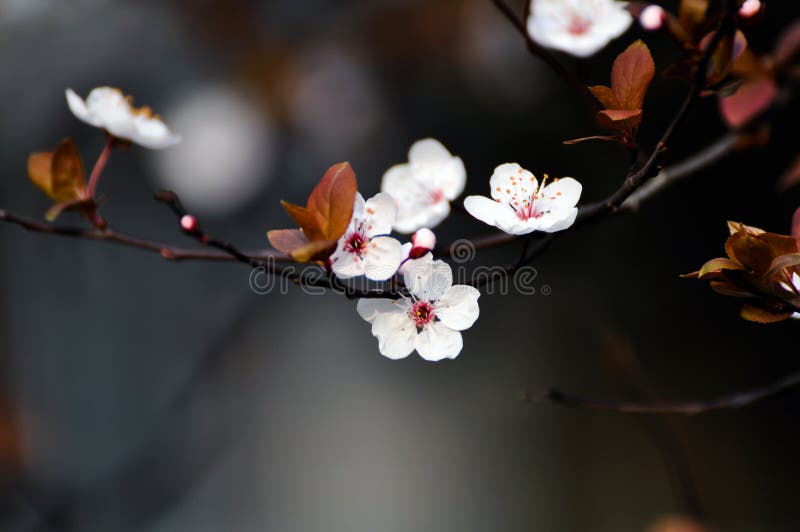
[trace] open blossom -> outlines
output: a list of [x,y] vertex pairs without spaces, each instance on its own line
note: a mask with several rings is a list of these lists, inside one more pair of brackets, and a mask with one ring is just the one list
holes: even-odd
[[147,148],[160,149],[168,147],[180,142],[180,137],[172,133],[162,120],[146,107],[136,108],[131,105],[131,99],[123,94],[119,89],[108,87],[99,87],[92,90],[85,101],[71,89],[66,89],[66,97],[70,109],[77,118],[93,126],[105,129],[110,134],[115,137],[136,143]]
[[[784,288],[793,295],[800,295],[800,276],[797,272],[793,272],[792,275],[791,284],[784,282],[781,283],[782,287]],[[800,312],[795,312],[791,314],[791,318],[796,319],[800,319]]]
[[430,138],[416,141],[410,149],[408,163],[395,165],[384,173],[381,190],[391,195],[398,207],[397,219],[394,225],[395,230],[402,233],[411,233],[423,227],[433,228],[446,218],[450,212],[450,202],[458,197],[463,191],[466,181],[466,170],[461,159],[451,154],[439,141]]
[[465,199],[464,206],[472,216],[507,233],[518,235],[527,234],[534,231],[555,232],[566,229],[574,223],[578,212],[576,205],[581,195],[582,187],[579,182],[571,178],[557,179],[546,185],[547,176],[540,186],[534,175],[515,163],[507,163],[497,167],[490,179],[491,194],[492,199],[482,196],[470,196]]
[[626,3],[613,0],[531,0],[530,13],[527,23],[527,30],[532,39],[543,46],[560,50],[579,57],[588,57],[602,49],[613,39],[623,34],[632,23],[633,18],[626,8]]
[[372,334],[378,339],[380,354],[392,359],[405,358],[415,350],[426,360],[437,361],[447,358],[453,359],[462,351],[463,341],[460,332],[472,326],[479,316],[478,299],[480,295],[478,290],[470,286],[452,284],[453,278],[451,267],[443,261],[424,258],[408,262],[408,267],[404,269],[404,281],[411,295],[398,300],[384,299],[360,299],[357,306],[360,317],[372,324]]
[[392,199],[388,194],[380,193],[365,202],[361,194],[357,193],[354,205],[353,214],[348,228],[339,240],[335,251],[330,258],[332,270],[337,277],[344,279],[364,275],[369,279],[378,281],[387,280],[397,272],[402,259],[401,243],[388,235],[395,220],[397,211]]

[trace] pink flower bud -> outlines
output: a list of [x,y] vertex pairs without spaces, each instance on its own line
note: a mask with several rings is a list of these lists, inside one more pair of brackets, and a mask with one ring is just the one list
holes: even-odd
[[427,250],[430,250],[434,248],[436,244],[436,235],[429,229],[423,228],[420,229],[412,235],[411,239],[414,248],[419,248]]
[[741,6],[739,10],[739,15],[744,18],[749,18],[755,15],[759,12],[761,8],[761,4],[760,0],[746,0]]
[[663,25],[665,14],[663,8],[657,5],[653,4],[643,9],[639,17],[639,21],[644,30],[653,31],[660,29]]
[[194,216],[186,214],[181,218],[180,223],[182,229],[187,232],[193,232],[197,230],[198,224],[197,220]]

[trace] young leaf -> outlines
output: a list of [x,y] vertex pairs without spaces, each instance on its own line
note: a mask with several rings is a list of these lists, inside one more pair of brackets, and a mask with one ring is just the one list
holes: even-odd
[[60,143],[53,155],[52,166],[52,198],[58,202],[67,202],[79,199],[84,199],[85,181],[83,165],[76,144],[70,139],[66,139]]
[[71,139],[64,139],[54,152],[38,152],[31,155],[28,161],[28,174],[31,181],[54,201],[59,202],[64,202],[82,199],[85,194],[85,183],[83,165],[76,146]]
[[779,310],[774,311],[749,304],[745,304],[742,308],[740,314],[742,318],[748,321],[764,324],[774,323],[786,320],[792,315],[792,312],[778,311]]
[[301,230],[278,230],[269,232],[268,237],[272,246],[300,262],[307,262],[313,260],[324,260],[332,253],[338,240],[346,230],[352,217],[357,187],[355,175],[349,163],[344,162],[331,167],[312,191],[305,207],[282,201],[282,205]]
[[614,130],[628,130],[637,126],[641,122],[642,112],[641,108],[636,110],[603,110],[598,113],[598,123],[603,127]]
[[611,88],[616,95],[621,105],[620,109],[632,110],[641,109],[644,101],[645,95],[655,73],[655,65],[649,50],[642,40],[637,40],[618,56],[613,65],[611,79]]
[[316,212],[319,218],[321,231],[328,239],[337,240],[346,230],[351,220],[357,188],[355,175],[349,163],[345,162],[332,166],[312,192],[308,201],[308,208]]
[[720,111],[727,124],[732,128],[738,128],[748,123],[770,107],[778,93],[778,89],[773,79],[768,77],[762,77],[744,83],[730,96],[720,98]]
[[609,87],[600,85],[602,86],[595,86],[589,87],[590,92],[595,96],[605,109],[622,109],[622,105],[614,91]]

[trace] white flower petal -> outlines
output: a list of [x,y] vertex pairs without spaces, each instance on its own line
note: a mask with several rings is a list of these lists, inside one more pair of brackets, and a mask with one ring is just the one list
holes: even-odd
[[166,125],[159,118],[141,116],[137,116],[134,121],[135,131],[132,136],[131,140],[138,144],[151,149],[162,149],[176,144],[181,142],[181,137],[172,133]]
[[574,223],[578,214],[578,209],[573,207],[569,209],[563,210],[552,211],[543,215],[537,220],[536,230],[551,233],[561,231],[571,227]]
[[442,143],[435,139],[431,138],[427,138],[416,141],[409,150],[408,157],[410,164],[444,163],[448,161],[452,156],[450,152],[446,149]]
[[420,300],[431,301],[435,301],[451,288],[452,284],[453,276],[451,267],[442,260],[430,261],[409,261],[403,271],[405,285],[413,296]]
[[462,331],[471,327],[479,317],[479,309],[478,300],[480,293],[475,287],[464,285],[456,285],[452,287],[434,304],[435,314],[444,325],[454,330]]
[[582,185],[576,180],[570,177],[566,177],[557,180],[545,186],[540,193],[540,197],[538,201],[542,204],[541,210],[549,210],[550,207],[564,209],[576,206],[580,198],[582,191]]
[[75,93],[72,89],[68,88],[65,92],[68,105],[71,112],[80,120],[94,126],[98,126],[99,124],[90,114],[85,102],[82,98]]
[[531,0],[530,14],[527,23],[527,30],[532,39],[543,46],[557,49],[579,57],[588,57],[606,46],[608,42],[624,33],[633,21],[632,15],[627,11],[625,2],[617,2],[613,0]]
[[393,199],[388,193],[379,193],[366,202],[364,222],[366,235],[370,237],[377,235],[385,235],[390,233],[397,216],[397,208]]
[[378,281],[386,280],[392,277],[397,271],[402,260],[402,246],[400,242],[392,237],[384,236],[380,236],[371,239],[367,245],[364,257],[364,273],[368,279]]
[[494,226],[507,233],[517,235],[528,234],[536,229],[535,219],[521,220],[510,206],[493,200],[483,196],[470,196],[465,199],[464,204],[465,208],[473,217],[490,225]]
[[529,200],[536,192],[538,188],[538,182],[533,174],[516,163],[506,163],[496,167],[490,179],[490,183],[491,195],[493,199],[499,200],[504,203],[514,205],[516,202],[521,203],[525,200]]
[[442,192],[447,200],[451,201],[460,196],[464,189],[466,184],[466,170],[462,158],[452,156],[450,160],[435,167],[432,167],[429,171],[420,173],[420,178],[427,179],[433,189]]
[[358,314],[367,322],[372,323],[379,314],[388,313],[407,313],[410,307],[408,301],[404,299],[395,300],[389,299],[375,299],[363,298],[358,300],[357,307]]
[[347,279],[359,276],[364,274],[366,270],[366,262],[363,258],[352,252],[343,250],[342,238],[340,241],[335,252],[330,256],[331,269],[336,276],[342,279]]
[[446,358],[453,359],[457,357],[463,347],[463,340],[460,332],[450,329],[440,322],[435,322],[425,326],[421,333],[416,336],[416,350],[423,359],[430,361],[439,361]]
[[414,321],[404,312],[394,312],[378,313],[372,321],[372,334],[378,339],[380,354],[392,359],[400,359],[408,356],[415,348],[417,330]]
[[129,99],[120,90],[104,86],[93,89],[84,102],[72,89],[66,89],[66,95],[69,108],[77,118],[93,126],[102,128],[115,137],[131,141],[148,148],[159,149],[173,145],[181,141],[180,137],[172,133],[162,120],[150,112],[148,108],[136,109],[132,107]]

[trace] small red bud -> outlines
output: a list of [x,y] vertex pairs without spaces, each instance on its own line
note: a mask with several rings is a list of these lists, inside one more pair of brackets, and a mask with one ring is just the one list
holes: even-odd
[[748,18],[752,17],[758,13],[761,8],[761,4],[760,0],[746,0],[741,6],[739,10],[739,15],[743,18]]
[[197,230],[198,224],[197,220],[194,216],[186,214],[182,217],[180,221],[181,228],[187,232],[194,232]]
[[654,4],[652,4],[643,9],[639,16],[639,21],[644,30],[653,31],[660,29],[663,25],[665,14],[662,7]]

